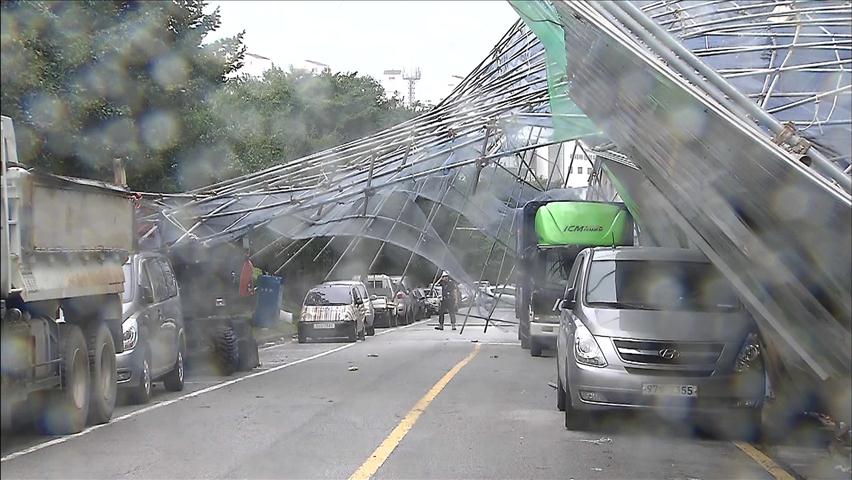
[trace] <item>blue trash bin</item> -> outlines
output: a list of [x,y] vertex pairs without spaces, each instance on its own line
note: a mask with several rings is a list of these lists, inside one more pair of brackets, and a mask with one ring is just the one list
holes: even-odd
[[279,322],[282,303],[283,278],[276,276],[266,275],[262,275],[258,278],[256,291],[257,303],[254,314],[253,322],[256,327],[266,328],[273,326]]

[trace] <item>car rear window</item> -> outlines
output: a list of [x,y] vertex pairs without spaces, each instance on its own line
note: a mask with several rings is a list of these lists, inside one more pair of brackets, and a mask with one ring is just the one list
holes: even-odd
[[309,306],[347,305],[352,304],[351,287],[344,285],[337,285],[335,286],[328,286],[315,288],[309,291],[306,297],[304,305]]

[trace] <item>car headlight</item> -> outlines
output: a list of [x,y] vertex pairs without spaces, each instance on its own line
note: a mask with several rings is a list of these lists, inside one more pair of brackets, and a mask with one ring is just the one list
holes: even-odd
[[752,332],[747,337],[737,357],[735,368],[736,373],[742,373],[754,367],[758,368],[762,368],[763,362],[760,350],[760,346],[759,339],[756,333]]
[[303,321],[312,321],[313,319],[313,317],[311,313],[307,311],[303,311],[300,320]]
[[574,351],[576,361],[580,364],[598,367],[603,367],[607,365],[602,352],[594,337],[585,325],[584,326],[579,320],[575,321],[576,327],[574,334]]
[[123,337],[123,346],[124,350],[131,350],[136,346],[138,339],[138,324],[135,317],[130,317],[122,323]]

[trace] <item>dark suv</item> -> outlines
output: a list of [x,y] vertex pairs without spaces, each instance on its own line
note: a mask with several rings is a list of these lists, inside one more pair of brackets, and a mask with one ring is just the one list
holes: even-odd
[[116,356],[118,387],[127,393],[133,403],[146,403],[150,400],[153,381],[162,380],[166,389],[172,391],[181,391],[184,385],[184,364],[186,352],[186,343],[183,317],[181,309],[180,295],[174,273],[170,263],[166,257],[157,253],[140,253],[132,256],[124,266],[125,288],[123,295],[123,335],[124,351]]

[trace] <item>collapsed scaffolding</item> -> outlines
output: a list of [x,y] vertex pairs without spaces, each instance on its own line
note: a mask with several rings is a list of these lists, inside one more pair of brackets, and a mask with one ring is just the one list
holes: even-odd
[[[319,253],[345,243],[326,279],[351,275],[348,265],[360,243],[372,239],[376,253],[355,260],[366,274],[389,244],[411,252],[402,264],[405,276],[416,254],[468,285],[481,278],[487,264],[500,256],[497,283],[509,283],[514,269],[506,266],[514,251],[517,212],[526,202],[550,198],[623,200],[636,218],[640,244],[700,248],[738,288],[783,368],[793,378],[815,378],[839,388],[848,407],[852,308],[849,267],[850,211],[849,180],[852,107],[850,2],[696,1],[601,2],[511,2],[521,16],[486,57],[438,106],[421,116],[359,140],[175,197],[148,196],[160,208],[158,234],[167,248],[236,240],[263,229],[276,239],[251,251],[255,259],[275,251],[269,271],[282,272],[315,241],[325,241]],[[461,221],[492,240],[486,263],[480,272],[466,272],[451,246]],[[589,189],[566,189],[571,169],[560,157],[567,141],[579,150],[596,164]],[[438,216],[449,216],[453,228],[443,236],[433,227]],[[491,320],[514,322],[481,310],[472,314]],[[546,148],[557,149],[556,155],[541,155]]]

